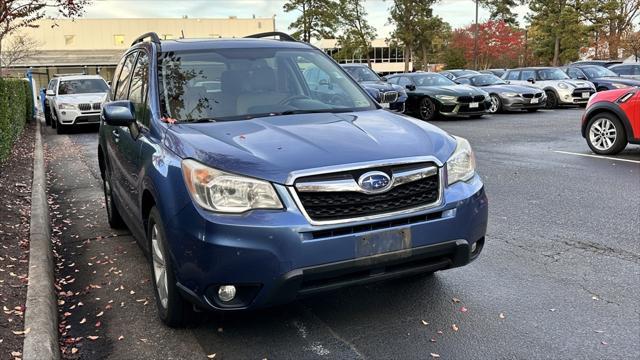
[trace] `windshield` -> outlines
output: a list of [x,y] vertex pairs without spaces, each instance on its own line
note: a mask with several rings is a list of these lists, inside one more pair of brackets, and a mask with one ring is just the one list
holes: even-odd
[[589,66],[587,67],[583,67],[582,69],[585,74],[590,78],[612,77],[618,77],[618,75],[612,71],[604,67],[600,66]]
[[561,80],[570,79],[568,75],[559,69],[543,69],[537,71],[538,75],[538,79],[542,81],[547,80]]
[[458,77],[463,76],[469,75],[480,74],[476,71],[472,70],[452,70],[451,73]]
[[160,98],[163,115],[180,121],[236,120],[275,115],[284,115],[309,112],[343,112],[376,109],[370,97],[331,60],[318,50],[259,48],[239,49],[219,49],[195,52],[163,53],[159,61]]
[[498,85],[506,84],[507,83],[503,80],[494,75],[490,74],[485,74],[487,75],[483,75],[473,76],[472,81],[473,85],[477,86],[481,86]]
[[417,86],[439,86],[456,85],[456,83],[442,75],[438,74],[422,74],[420,75],[411,76],[413,80]]
[[61,81],[58,90],[58,95],[82,94],[93,93],[104,93],[109,90],[108,86],[104,80],[98,79],[80,79],[76,80],[65,80]]
[[355,80],[359,82],[368,81],[381,81],[377,74],[367,67],[361,67],[349,66],[344,68]]

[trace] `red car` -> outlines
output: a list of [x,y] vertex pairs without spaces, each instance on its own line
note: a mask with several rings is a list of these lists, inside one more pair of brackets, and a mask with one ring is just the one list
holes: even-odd
[[609,155],[621,152],[628,143],[635,144],[640,144],[640,88],[627,88],[595,93],[589,101],[582,119],[582,134],[592,151],[598,154]]

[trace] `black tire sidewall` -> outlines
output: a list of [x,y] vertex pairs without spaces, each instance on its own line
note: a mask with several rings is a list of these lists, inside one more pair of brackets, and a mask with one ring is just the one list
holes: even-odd
[[558,99],[555,92],[551,90],[547,90],[546,93],[547,97],[546,108],[550,109],[554,109],[558,107]]
[[[426,97],[425,97],[421,99],[420,100],[418,104],[418,116],[421,120],[426,121],[430,121],[435,119],[438,110],[436,105],[430,98]],[[427,118],[423,117],[423,115],[421,109],[423,105],[423,104],[428,105],[430,105],[433,110],[431,116]]]
[[[113,184],[111,180],[111,173],[107,165],[105,172],[103,182],[103,193],[105,201],[107,216],[110,227],[115,229],[119,229],[124,227],[124,222],[117,208],[115,199],[115,195],[113,189]],[[106,182],[109,182],[111,190],[111,196],[110,201],[107,197]],[[106,203],[109,202],[109,204]],[[108,210],[111,209],[111,211]]]
[[[624,127],[622,123],[618,117],[612,114],[606,113],[602,114],[602,113],[594,116],[588,121],[585,134],[587,143],[590,148],[594,153],[602,155],[612,155],[616,154],[620,152],[626,147],[627,143],[626,132]],[[613,145],[609,149],[605,151],[597,149],[591,142],[590,137],[590,130],[592,126],[595,121],[602,118],[606,118],[610,120],[613,124],[616,130],[616,139]]]

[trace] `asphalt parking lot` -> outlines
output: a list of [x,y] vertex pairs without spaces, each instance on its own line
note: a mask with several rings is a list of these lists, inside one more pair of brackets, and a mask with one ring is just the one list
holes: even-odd
[[97,135],[96,128],[61,136],[46,128],[45,141],[54,232],[59,240],[58,255],[62,328],[66,358],[101,359],[206,359],[216,353],[215,359],[426,359],[437,356],[443,359],[640,359],[640,147],[629,146],[621,155],[609,158],[594,157],[579,133],[581,109],[561,109],[530,114],[496,115],[474,120],[463,119],[434,122],[450,133],[468,138],[475,151],[491,204],[486,246],[480,259],[465,267],[442,272],[427,278],[413,278],[346,289],[259,312],[206,317],[194,328],[175,330],[164,327],[156,317],[147,260],[127,231],[114,232],[107,225],[97,160]]

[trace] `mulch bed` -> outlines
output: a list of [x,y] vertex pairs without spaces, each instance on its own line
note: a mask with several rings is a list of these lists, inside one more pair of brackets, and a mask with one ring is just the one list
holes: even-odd
[[25,128],[13,148],[11,155],[0,167],[0,302],[2,309],[0,317],[0,359],[21,358],[24,336],[24,315],[27,291],[28,273],[31,189],[33,170],[33,156],[35,136],[35,123],[29,123]]

